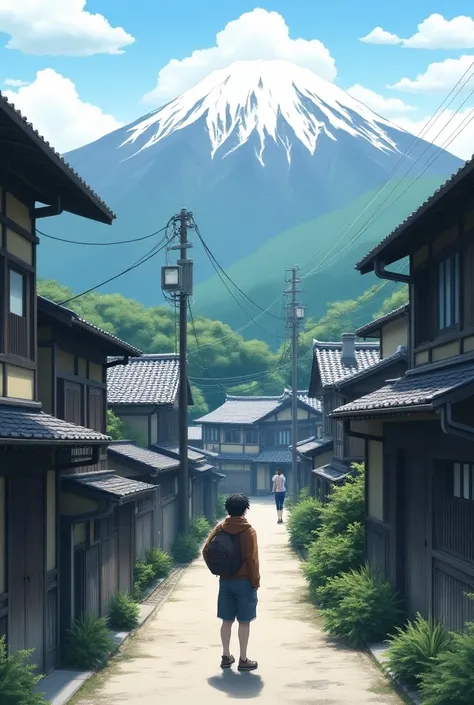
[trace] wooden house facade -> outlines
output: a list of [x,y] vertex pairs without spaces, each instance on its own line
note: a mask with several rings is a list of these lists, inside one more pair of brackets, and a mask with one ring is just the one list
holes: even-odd
[[[384,571],[403,596],[408,614],[412,616],[417,612],[442,620],[449,629],[462,629],[466,619],[474,619],[474,604],[465,595],[474,591],[474,387],[474,214],[471,195],[474,182],[474,164],[472,160],[359,263],[357,267],[362,274],[373,270],[379,277],[407,283],[409,287],[408,371],[399,378],[390,380],[378,389],[336,409],[332,416],[345,423],[348,433],[364,440],[367,478],[367,518],[366,549],[369,562]],[[392,265],[409,257],[408,274],[393,272]]]
[[[64,634],[73,620],[84,615],[107,616],[111,598],[119,591],[132,593],[136,535],[140,536],[141,506],[154,501],[155,487],[149,483],[123,479],[107,464],[107,444],[103,443],[88,459],[84,452],[80,466],[60,473],[58,501],[60,532],[59,547],[61,582],[60,634]],[[41,297],[37,297],[39,401],[46,412],[73,424],[106,434],[107,388],[107,372],[109,355],[123,355],[119,362],[124,365],[129,358],[140,355],[139,350],[89,323],[70,310]]]
[[60,606],[67,597],[62,593],[60,499],[60,474],[96,463],[107,437],[103,431],[87,428],[42,410],[38,392],[40,385],[38,343],[36,283],[36,251],[39,241],[35,230],[38,218],[55,216],[65,211],[110,225],[114,216],[101,200],[39,135],[5,98],[0,96],[0,465],[0,633],[6,635],[9,650],[34,649],[32,660],[42,672],[48,672],[58,663],[60,651]]
[[[216,453],[220,471],[225,477],[222,482],[222,491],[226,493],[240,492],[249,495],[266,495],[271,493],[272,487],[271,479],[279,467],[287,478],[287,490],[292,493],[293,483],[291,468],[291,394],[286,390],[283,395],[262,397],[228,396],[224,404],[197,420],[202,427],[203,449]],[[320,403],[317,399],[309,398],[306,392],[298,392],[298,439],[302,440],[319,432],[321,421]]]

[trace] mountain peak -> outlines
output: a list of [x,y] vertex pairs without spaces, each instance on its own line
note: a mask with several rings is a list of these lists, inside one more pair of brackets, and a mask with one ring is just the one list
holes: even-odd
[[283,60],[236,61],[227,68],[216,70],[196,85],[169,103],[150,114],[127,130],[128,135],[121,146],[135,145],[137,149],[132,156],[155,145],[173,133],[202,120],[209,136],[211,157],[220,156],[224,158],[251,140],[257,160],[264,166],[264,150],[270,140],[285,152],[289,164],[294,143],[299,143],[314,156],[321,135],[337,142],[340,131],[368,142],[377,149],[386,152],[397,152],[397,146],[385,129],[395,127],[335,85],[318,76],[308,69]]

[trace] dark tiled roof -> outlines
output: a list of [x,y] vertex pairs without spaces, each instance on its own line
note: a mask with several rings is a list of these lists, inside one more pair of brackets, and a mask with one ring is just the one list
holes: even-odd
[[297,452],[302,455],[308,455],[312,456],[324,451],[332,447],[333,443],[333,438],[322,438],[324,437],[317,438],[313,436],[313,437],[297,442]]
[[339,389],[369,377],[372,375],[384,370],[387,370],[387,375],[390,367],[397,363],[407,359],[407,352],[405,347],[401,346],[396,352],[391,355],[381,359],[375,364],[339,381],[335,386]]
[[248,454],[250,453],[242,453],[222,452],[224,453],[219,453],[218,458],[219,461],[237,461],[252,462],[258,455],[258,453]]
[[189,444],[188,446],[189,450],[193,451],[202,455],[205,457],[210,458],[217,458],[219,454],[215,452],[205,449],[198,448],[193,446]]
[[190,426],[188,429],[188,440],[193,441],[201,441],[202,439],[202,426]]
[[356,336],[363,338],[372,337],[379,332],[382,326],[403,317],[407,315],[409,310],[409,304],[407,303],[393,310],[388,313],[373,320],[356,330]]
[[208,472],[214,469],[214,466],[208,463],[199,463],[201,464],[197,464],[190,467],[190,471],[192,472],[199,473],[203,473]]
[[108,436],[83,427],[73,424],[36,410],[0,407],[0,439],[18,440],[22,442],[27,441],[35,441],[68,442],[76,443],[81,442],[94,443],[110,441]]
[[369,394],[338,408],[332,412],[334,416],[347,416],[365,413],[369,414],[402,410],[408,410],[415,407],[422,407],[425,411],[435,407],[443,402],[443,398],[455,390],[469,384],[474,383],[474,363],[469,365],[458,365],[437,370],[422,372],[418,370],[410,371],[404,376]]
[[346,477],[351,474],[351,468],[344,464],[343,462],[333,459],[330,463],[312,470],[313,474],[317,475],[331,482],[336,483],[342,481]]
[[113,406],[118,405],[148,404],[153,405],[171,405],[175,402],[178,391],[179,381],[179,356],[175,354],[163,354],[159,355],[147,354],[130,360],[126,366],[119,365],[109,368],[107,377],[108,389],[108,403]]
[[166,472],[179,469],[179,460],[160,453],[154,450],[142,448],[131,442],[117,442],[111,444],[108,448],[108,455],[113,459],[122,460],[138,464],[148,471],[159,472]]
[[109,472],[90,473],[82,475],[67,476],[63,479],[69,484],[78,485],[96,492],[99,492],[114,498],[121,499],[157,490],[155,485],[142,482],[120,476],[113,472]]
[[[253,424],[268,415],[274,412],[291,398],[291,393],[286,389],[283,394],[279,396],[227,396],[226,400],[224,404],[197,420],[202,423],[237,424]],[[317,399],[309,399],[307,391],[298,392],[298,397],[301,402],[317,411],[321,411],[321,402]]]
[[409,216],[376,246],[363,258],[356,265],[356,269],[365,272],[373,270],[373,260],[378,255],[414,225],[420,225],[416,221],[426,214],[443,199],[453,191],[459,188],[459,184],[467,177],[471,177],[474,170],[474,157],[468,161],[426,200],[420,207]]
[[120,351],[124,356],[129,355],[135,356],[141,355],[141,351],[123,340],[80,317],[73,311],[42,296],[37,297],[38,310],[47,315],[54,315],[58,312],[69,319],[70,325],[75,325],[80,327],[95,335],[99,336],[113,348],[110,352],[116,353]]
[[0,91],[0,110],[10,122],[18,127],[30,143],[35,146],[38,151],[43,154],[53,168],[58,183],[61,176],[65,176],[84,203],[84,208],[75,209],[68,202],[71,192],[66,191],[61,200],[64,209],[103,222],[109,223],[115,218],[115,214],[109,209],[105,203],[47,141],[35,130],[33,126]]
[[313,364],[316,364],[319,372],[322,387],[328,388],[334,385],[338,381],[344,378],[355,374],[376,364],[379,360],[380,355],[379,348],[379,343],[355,343],[355,360],[353,364],[348,364],[342,361],[342,342],[324,342],[313,340]]
[[263,450],[258,454],[254,460],[254,462],[261,463],[277,463],[286,464],[292,462],[292,454],[289,448],[277,448],[275,449],[269,448]]
[[[152,449],[162,453],[170,457],[179,459],[179,446],[174,443],[161,443],[157,444],[152,444]],[[191,449],[188,445],[188,460],[192,462],[200,462],[204,460],[205,456],[201,449]]]

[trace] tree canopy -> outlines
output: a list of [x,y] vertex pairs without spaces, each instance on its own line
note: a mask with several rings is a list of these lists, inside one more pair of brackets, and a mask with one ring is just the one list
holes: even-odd
[[[194,404],[190,409],[191,418],[196,418],[222,403],[226,394],[280,394],[290,383],[291,368],[288,341],[283,341],[278,350],[272,350],[266,342],[255,339],[249,340],[226,324],[199,316],[188,324],[189,368]],[[38,293],[57,303],[63,303],[88,321],[130,343],[146,353],[168,353],[177,350],[177,312],[170,306],[147,307],[119,294],[88,293],[67,303],[75,295],[70,289],[52,280],[39,280]],[[367,304],[375,294],[377,287],[373,287],[356,299],[329,303],[325,317],[317,321],[307,320],[300,337],[299,388],[308,387],[311,360],[312,340],[339,340],[343,332],[353,331],[367,321]],[[375,317],[381,315],[406,302],[408,290],[404,287],[396,290],[387,297]]]

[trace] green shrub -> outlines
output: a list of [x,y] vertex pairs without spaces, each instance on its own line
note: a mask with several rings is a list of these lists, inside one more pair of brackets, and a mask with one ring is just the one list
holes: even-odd
[[172,555],[176,563],[181,564],[188,563],[195,559],[199,554],[199,542],[193,534],[186,534],[188,535],[181,534],[176,539],[171,548]]
[[452,634],[451,649],[441,653],[433,659],[432,668],[422,675],[420,686],[422,705],[473,705],[474,698],[474,623],[468,623],[466,627],[466,632],[461,634]]
[[83,670],[90,670],[95,668],[103,662],[112,650],[113,646],[113,642],[110,636],[109,631],[108,622],[106,618],[98,618],[88,615],[80,619],[76,619],[66,635],[66,661],[69,666]]
[[[365,647],[368,643],[384,640],[389,632],[398,624],[402,616],[397,595],[388,581],[384,576],[366,566],[359,570],[352,570],[332,579],[326,586],[326,599],[331,602],[332,606],[322,611],[324,630],[332,636],[344,639],[351,646],[355,648]],[[333,593],[330,597],[331,589]]]
[[34,651],[19,651],[9,656],[5,641],[5,637],[0,638],[0,701],[1,705],[48,705],[45,696],[41,693],[35,692],[35,688],[41,679],[41,675],[36,674],[36,667],[26,662]]
[[126,593],[121,592],[116,594],[112,599],[109,610],[109,623],[111,628],[118,631],[131,631],[139,626],[139,604],[133,600],[131,596]]
[[155,577],[153,565],[151,565],[142,560],[136,560],[134,567],[134,597],[137,601],[141,600],[145,589],[152,583]]
[[339,486],[334,486],[329,496],[328,502],[322,506],[321,515],[321,530],[328,534],[335,535],[345,531],[349,525],[356,523],[364,524],[365,510],[364,466],[359,464],[353,464],[354,475],[348,477],[345,483]]
[[398,627],[395,634],[389,637],[389,645],[386,653],[387,659],[387,665],[393,676],[401,682],[413,687],[417,686],[420,677],[431,669],[433,665],[433,659],[449,649],[452,639],[448,631],[440,624],[431,619],[427,620],[417,613],[415,621],[408,621],[404,628]]
[[190,523],[189,531],[190,535],[194,536],[200,544],[209,534],[211,530],[211,526],[207,519],[203,516],[201,516],[193,519]]
[[299,503],[304,501],[307,499],[311,498],[309,488],[305,487],[300,490],[298,497],[296,501],[291,495],[286,497],[285,506],[290,513],[294,508],[299,505]]
[[307,549],[316,536],[317,531],[321,525],[321,514],[322,504],[318,499],[308,498],[303,500],[294,506],[291,512],[287,523],[290,543],[295,550],[302,551]]
[[345,532],[334,536],[323,533],[310,545],[307,556],[307,560],[304,566],[304,573],[309,585],[311,597],[317,602],[318,588],[325,585],[329,578],[334,577],[353,568],[357,568],[362,565],[364,558],[364,534],[362,525],[356,523],[349,526]]
[[157,579],[160,578],[164,578],[168,576],[173,568],[173,562],[172,558],[168,553],[157,548],[151,548],[146,555],[146,564],[152,567],[153,571],[153,577]]

